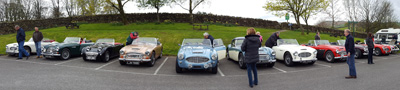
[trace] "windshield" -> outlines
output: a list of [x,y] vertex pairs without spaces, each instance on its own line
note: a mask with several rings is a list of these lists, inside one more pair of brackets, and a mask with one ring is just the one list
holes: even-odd
[[330,45],[329,41],[327,40],[316,40],[314,41],[315,45],[319,46],[317,45]]
[[183,46],[188,45],[200,45],[211,46],[211,41],[208,39],[184,39],[182,43]]
[[216,46],[223,46],[224,44],[222,40],[223,39],[215,39],[213,44]]
[[99,39],[95,42],[97,43],[95,44],[102,43],[114,44],[115,40],[114,42],[114,39]]
[[78,37],[67,37],[64,41],[64,43],[79,43],[80,42],[80,38]]
[[236,46],[240,47],[242,44],[244,40],[236,40],[235,42],[235,46]]
[[138,38],[133,41],[132,44],[137,44],[144,43],[157,44],[157,39],[155,38],[150,38],[140,37],[142,38]]
[[27,41],[29,42],[33,42],[33,38],[31,38]]
[[345,44],[345,40],[338,40],[338,45],[344,45]]
[[278,43],[277,41],[278,45],[299,45],[296,39],[278,39],[278,41],[277,39]]

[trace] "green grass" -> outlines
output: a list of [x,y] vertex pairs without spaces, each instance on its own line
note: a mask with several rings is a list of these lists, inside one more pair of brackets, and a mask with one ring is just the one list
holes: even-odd
[[[136,31],[140,33],[140,37],[155,37],[160,39],[164,46],[164,55],[176,55],[180,46],[178,46],[184,38],[203,38],[203,33],[206,32],[210,33],[214,38],[221,38],[224,42],[225,45],[228,45],[232,39],[236,37],[245,36],[246,30],[249,27],[236,26],[232,26],[228,27],[221,25],[209,25],[210,30],[204,31],[192,30],[192,25],[185,23],[181,23],[167,24],[163,23],[159,24],[149,23],[133,23],[128,25],[122,26],[114,25],[110,23],[97,23],[95,24],[82,24],[79,29],[65,29],[65,27],[61,27],[46,29],[41,30],[45,38],[55,39],[56,41],[61,42],[67,37],[82,37],[94,41],[101,38],[112,38],[116,40],[116,42],[125,43],[126,39],[131,31]],[[307,35],[302,36],[301,32],[295,31],[287,31],[281,33],[281,38],[295,38],[301,43],[305,43],[309,40],[314,39],[314,32]],[[16,42],[15,34],[0,35],[0,41],[1,39],[0,48],[0,54],[5,54],[5,45]],[[260,31],[264,39],[264,43],[272,33],[279,30],[274,29],[254,28],[258,31]],[[321,39],[327,39],[333,42],[342,38],[337,38],[331,37],[327,34],[321,34]],[[32,35],[33,31],[26,31],[27,41]]]

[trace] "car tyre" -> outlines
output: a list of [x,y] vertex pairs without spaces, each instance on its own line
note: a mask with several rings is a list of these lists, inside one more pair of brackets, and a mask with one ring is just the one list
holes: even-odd
[[362,57],[360,49],[356,49],[355,52],[355,58],[359,59],[360,58]]
[[375,52],[374,50],[375,53],[373,53],[377,56],[383,55],[382,54],[381,49],[379,48],[375,48]]
[[291,55],[289,53],[285,53],[284,57],[284,61],[285,65],[289,67],[293,66],[294,62],[293,64],[293,59]]
[[181,67],[179,67],[178,62],[177,60],[176,62],[176,73],[182,73],[183,71]]
[[88,61],[87,57],[86,59],[86,54],[82,56],[82,57],[84,61]]
[[216,64],[216,66],[212,68],[211,73],[213,74],[217,74],[218,70],[218,64]]
[[126,62],[122,61],[119,61],[120,65],[126,65]]
[[110,55],[109,51],[106,51],[102,57],[103,58],[103,62],[109,62],[110,58]]
[[64,60],[68,60],[69,59],[71,55],[70,54],[70,50],[66,48],[64,48],[61,53],[61,57],[60,58]]
[[326,52],[324,57],[327,62],[333,63],[334,61],[334,55],[332,51],[328,51]]
[[245,69],[246,68],[246,64],[244,62],[245,57],[244,57],[242,53],[238,53],[240,54],[239,57],[239,61],[238,59],[239,66],[241,69]]
[[266,64],[267,67],[272,68],[275,64],[275,62],[270,63]]
[[150,56],[151,61],[146,64],[150,67],[154,66],[156,61],[155,58],[155,53],[154,51],[151,57]]

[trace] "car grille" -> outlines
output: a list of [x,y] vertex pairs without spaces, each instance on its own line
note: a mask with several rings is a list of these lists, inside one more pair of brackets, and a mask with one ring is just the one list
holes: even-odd
[[338,54],[342,56],[345,56],[346,54],[346,52],[344,51],[340,51]]
[[127,56],[127,58],[142,58],[142,54],[134,53],[128,53]]
[[301,57],[310,57],[311,55],[311,53],[307,52],[302,52],[301,54],[300,52],[298,56]]
[[263,60],[268,59],[269,59],[269,55],[259,55],[259,59]]
[[186,58],[187,61],[193,63],[203,63],[209,61],[209,59],[205,57],[190,57]]
[[382,49],[385,51],[389,51],[389,49],[387,48]]

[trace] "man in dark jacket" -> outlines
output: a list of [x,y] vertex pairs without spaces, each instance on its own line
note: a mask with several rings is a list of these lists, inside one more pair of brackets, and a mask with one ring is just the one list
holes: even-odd
[[373,55],[374,43],[372,39],[373,39],[372,36],[372,35],[373,34],[369,33],[367,38],[366,39],[366,43],[368,47],[368,64],[374,64],[373,61]]
[[133,41],[139,37],[139,36],[138,32],[131,32],[127,39],[126,45],[128,45],[132,44]]
[[276,32],[272,34],[268,39],[265,44],[266,48],[267,47],[273,48],[272,47],[277,45],[277,40],[281,38],[279,36],[280,32]]
[[345,47],[347,54],[348,58],[347,56],[347,63],[349,67],[349,69],[350,75],[344,78],[349,79],[355,79],[357,78],[356,71],[354,56],[355,54],[355,49],[354,38],[350,35],[350,31],[351,30],[347,29],[344,31],[345,37],[346,35]]
[[34,32],[32,37],[35,44],[37,54],[37,58],[41,58],[42,57],[41,54],[41,42],[43,38],[42,31],[41,33],[38,29],[38,27],[33,28],[35,29],[35,32]]
[[[257,73],[256,64],[259,60],[259,51],[258,51],[261,46],[260,37],[261,36],[256,35],[254,28],[249,28],[247,31],[247,36],[245,36],[245,39],[242,44],[241,49],[241,50],[245,52],[245,58],[244,63],[246,63],[248,74],[249,82],[249,86],[252,87],[253,87],[253,83],[254,85],[258,85],[258,80]],[[254,75],[254,80],[253,80],[251,72],[252,70]]]
[[395,43],[394,43],[397,47],[398,45],[397,41],[398,39],[398,35],[396,34],[394,35],[393,36],[393,40],[395,40]]
[[213,45],[214,41],[213,43],[214,39],[213,36],[209,35],[206,31],[203,35],[204,37],[204,39],[209,39],[211,41],[211,45]]
[[320,33],[318,31],[315,36],[315,40],[320,40]]
[[19,53],[19,57],[16,59],[22,59],[22,55],[24,54],[27,58],[26,59],[27,61],[30,55],[24,48],[25,36],[26,36],[24,30],[22,28],[21,29],[19,25],[16,25],[15,28],[16,31],[17,29],[16,41],[17,39]]

